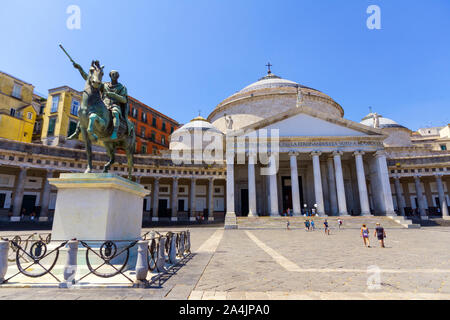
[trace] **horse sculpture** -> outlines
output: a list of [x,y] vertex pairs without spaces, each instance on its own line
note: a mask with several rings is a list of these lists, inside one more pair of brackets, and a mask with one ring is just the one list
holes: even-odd
[[105,85],[102,81],[104,73],[103,72],[104,66],[100,66],[99,61],[93,61],[88,74],[76,63],[72,61],[75,67],[86,81],[85,89],[82,94],[82,99],[79,111],[79,122],[77,128],[77,132],[72,136],[76,136],[81,132],[86,148],[88,165],[85,173],[91,173],[93,169],[92,162],[92,141],[100,140],[104,145],[110,161],[104,165],[103,173],[107,173],[115,162],[115,153],[117,148],[122,148],[126,153],[128,164],[128,179],[132,179],[133,167],[134,163],[133,156],[135,150],[136,136],[133,124],[127,120],[127,114],[124,115],[120,122],[117,139],[112,139],[111,136],[113,132],[113,117],[111,112],[104,102],[105,89]]

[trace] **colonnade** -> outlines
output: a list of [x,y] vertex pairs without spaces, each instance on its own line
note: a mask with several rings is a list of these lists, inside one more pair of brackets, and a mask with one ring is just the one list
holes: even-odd
[[[342,164],[343,152],[338,150],[328,154],[327,161],[328,176],[326,177],[329,182],[327,191],[330,202],[330,212],[325,213],[324,192],[322,182],[322,175],[327,173],[322,172],[320,158],[324,153],[317,151],[309,153],[313,169],[315,205],[317,212],[320,216],[330,215],[349,216],[346,200],[346,194]],[[359,150],[352,153],[355,163],[359,196],[361,211],[361,215],[371,215],[367,183],[363,157],[365,152]],[[386,158],[385,154],[381,152],[376,152],[374,156],[377,165],[378,183],[383,194],[383,207],[387,214],[393,214],[392,195],[390,191],[389,177],[387,171]],[[291,189],[293,216],[301,216],[300,192],[299,188],[298,171],[299,152],[288,152],[291,174]],[[249,201],[249,217],[258,216],[256,188],[256,178],[255,173],[256,155],[248,155],[248,179]],[[234,184],[234,157],[229,157],[227,164],[227,212],[231,214],[235,214]],[[280,211],[278,197],[278,184],[277,173],[269,175],[268,181],[269,187],[268,197],[270,202],[269,213],[272,216],[280,216]],[[272,154],[269,158],[272,165],[277,159],[278,154]],[[384,173],[387,177],[381,177]]]

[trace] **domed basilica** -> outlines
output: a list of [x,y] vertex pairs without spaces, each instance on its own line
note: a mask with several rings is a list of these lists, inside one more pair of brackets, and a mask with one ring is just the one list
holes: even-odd
[[[373,215],[406,215],[415,213],[425,218],[433,210],[438,214],[448,216],[448,193],[447,186],[450,173],[450,155],[445,149],[438,150],[415,143],[412,131],[392,120],[373,112],[364,117],[359,123],[344,118],[344,108],[323,92],[279,77],[269,70],[267,75],[222,101],[206,119],[199,117],[173,133],[170,148],[173,152],[180,149],[180,136],[193,128],[200,128],[202,132],[211,130],[216,139],[222,139],[226,169],[226,214],[230,221],[236,216],[278,216],[291,212],[295,217],[311,210],[322,216]],[[277,151],[268,146],[269,163],[251,149],[250,133],[268,131],[267,145],[277,139]],[[278,164],[276,172],[265,173],[270,161]],[[271,134],[276,131],[276,137]]]

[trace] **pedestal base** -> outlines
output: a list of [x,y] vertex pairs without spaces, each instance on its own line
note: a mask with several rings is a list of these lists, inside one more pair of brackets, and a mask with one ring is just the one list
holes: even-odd
[[20,222],[21,221],[21,217],[11,217],[10,220],[12,222]]
[[130,240],[137,239],[141,236],[143,199],[150,193],[143,186],[113,174],[61,174],[59,179],[49,179],[51,185],[55,185],[58,189],[52,233],[52,239],[59,240],[67,240],[71,239],[104,241],[109,240]]
[[39,217],[39,222],[48,222],[49,221],[48,217]]
[[226,214],[225,219],[225,223],[224,228],[227,229],[238,229],[236,214],[234,212],[230,212]]

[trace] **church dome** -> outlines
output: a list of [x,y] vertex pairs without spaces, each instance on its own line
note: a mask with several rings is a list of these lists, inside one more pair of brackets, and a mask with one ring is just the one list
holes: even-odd
[[268,75],[253,83],[249,85],[243,89],[238,92],[243,93],[255,90],[276,88],[289,87],[297,88],[300,85],[295,82],[285,79],[275,75],[270,72]]
[[201,141],[203,149],[209,143],[209,139],[204,139],[206,135],[214,137],[216,139],[222,139],[223,133],[219,130],[206,119],[200,116],[198,116],[189,122],[173,132],[170,139],[170,143],[169,150],[178,150],[189,149],[194,150],[194,141]]
[[383,116],[376,113],[370,113],[364,117],[360,123],[364,125],[372,127],[372,128],[375,127],[375,117],[378,117],[379,125],[378,123],[380,129],[387,128],[401,128],[408,129],[403,126],[399,124],[395,121],[391,119],[383,117]]
[[221,132],[206,119],[200,116],[198,116],[172,133],[172,136],[182,133],[187,131],[190,132],[194,131],[195,129],[205,131],[211,130],[211,131],[222,134]]
[[[229,130],[237,130],[296,108],[300,103],[320,112],[325,113],[332,117],[343,117],[344,113],[343,108],[331,98],[318,90],[302,85],[290,80],[284,79],[274,74],[269,70],[267,75],[232,95],[220,103],[209,116],[208,120],[221,131],[225,133]],[[229,123],[232,123],[232,128],[229,127]]]
[[374,128],[375,127],[381,129],[386,138],[383,142],[385,147],[409,147],[412,145],[411,138],[411,131],[407,128],[399,124],[395,121],[391,119],[386,118],[379,114],[371,112],[366,116],[362,119],[361,124]]

